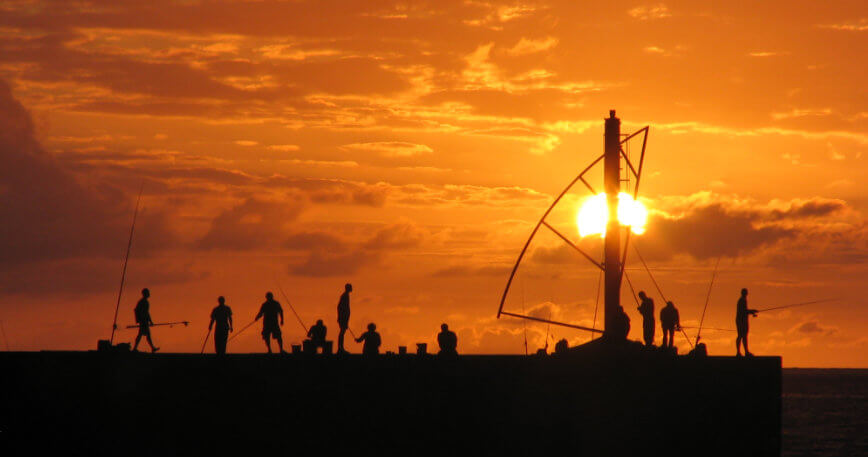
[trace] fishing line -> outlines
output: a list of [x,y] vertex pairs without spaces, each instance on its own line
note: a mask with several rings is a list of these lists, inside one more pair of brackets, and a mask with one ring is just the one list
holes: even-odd
[[712,275],[707,295],[700,322],[697,332],[696,340],[696,344],[699,345],[700,336],[703,325],[704,319],[709,302],[711,293],[718,268],[722,256],[719,256],[715,265]]

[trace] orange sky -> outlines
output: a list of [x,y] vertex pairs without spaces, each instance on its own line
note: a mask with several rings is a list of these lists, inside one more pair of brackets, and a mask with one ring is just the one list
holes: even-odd
[[[602,150],[602,118],[616,108],[627,132],[651,125],[642,194],[653,215],[637,246],[655,270],[663,292],[679,306],[684,325],[698,323],[715,260],[722,258],[705,325],[732,329],[739,288],[750,288],[750,306],[759,308],[837,296],[838,302],[764,314],[752,321],[751,351],[781,355],[786,366],[868,366],[868,302],[862,293],[868,268],[868,202],[864,180],[868,147],[868,9],[864,2],[556,2],[191,2],[12,1],[0,6],[0,156],[0,316],[11,349],[85,349],[108,337],[135,195],[144,179],[144,194],[119,322],[131,325],[138,289],[150,287],[155,321],[190,319],[192,327],[154,330],[156,342],[169,351],[198,351],[217,295],[226,295],[239,328],[251,320],[266,293],[281,284],[308,326],[321,316],[335,332],[335,306],[345,281],[354,283],[352,326],[358,333],[368,321],[377,321],[387,350],[434,339],[441,321],[456,329],[461,352],[523,353],[523,322],[494,318],[508,272],[531,229],[556,194]],[[507,309],[592,326],[598,273],[548,232],[537,237],[507,302]],[[549,219],[589,250],[599,247],[598,239],[579,240],[573,218],[583,193],[578,188]],[[733,354],[734,334],[710,331],[703,334],[712,354]],[[632,281],[663,304],[647,276],[634,261],[627,268]],[[631,339],[641,339],[641,320],[625,286],[622,300],[632,320]],[[249,330],[229,350],[263,350],[257,332]],[[576,344],[590,338],[586,333],[552,327],[553,336]],[[543,344],[545,325],[527,325],[531,351]],[[289,343],[301,341],[301,328],[288,313],[284,332]]]

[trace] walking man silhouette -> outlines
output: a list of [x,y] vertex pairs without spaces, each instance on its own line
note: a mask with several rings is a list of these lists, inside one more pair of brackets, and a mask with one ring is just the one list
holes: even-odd
[[343,354],[347,353],[344,347],[344,341],[345,333],[348,328],[348,324],[350,316],[350,294],[353,289],[351,284],[348,282],[345,286],[345,290],[340,297],[337,309],[339,329],[340,328],[338,339],[338,354]]
[[647,296],[644,291],[640,291],[638,295],[641,300],[641,305],[637,308],[643,318],[643,333],[644,341],[646,346],[653,346],[655,329],[654,304],[653,299]]
[[156,352],[160,349],[154,346],[151,336],[150,328],[153,324],[149,311],[149,301],[150,293],[148,288],[144,288],[142,291],[142,297],[138,302],[134,310],[136,322],[140,328],[134,344],[133,351],[136,351],[142,337],[144,336],[151,348],[152,352]]
[[674,334],[676,330],[680,330],[680,319],[678,311],[672,301],[667,301],[665,307],[660,310],[660,318],[663,335],[662,347],[666,348],[670,348],[674,346]]
[[744,287],[741,291],[741,296],[737,303],[736,319],[737,335],[736,342],[737,356],[741,356],[741,345],[743,344],[745,356],[752,356],[753,354],[748,351],[748,340],[749,322],[748,320],[750,315],[757,316],[757,311],[752,309],[748,309],[747,304],[747,300],[748,290]]
[[284,317],[282,308],[279,302],[273,299],[273,294],[267,291],[266,300],[261,306],[260,310],[256,316],[255,320],[263,319],[263,325],[262,336],[268,349],[268,353],[272,353],[270,338],[272,337],[277,340],[279,347],[279,352],[284,354],[282,336],[280,326],[284,325]]
[[381,344],[381,338],[378,332],[376,332],[376,325],[373,323],[369,323],[367,327],[367,331],[357,338],[356,337],[356,342],[364,342],[362,354],[367,355],[375,355],[379,354],[379,348]]
[[216,322],[216,328],[214,332],[214,341],[216,354],[221,355],[226,353],[226,349],[229,332],[233,332],[232,309],[225,304],[225,298],[221,295],[218,299],[218,306],[213,309],[211,313],[209,325],[209,332]]

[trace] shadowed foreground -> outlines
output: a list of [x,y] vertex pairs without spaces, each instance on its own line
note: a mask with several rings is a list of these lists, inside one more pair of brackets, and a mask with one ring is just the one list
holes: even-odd
[[212,453],[227,455],[288,455],[306,451],[332,456],[342,452],[471,455],[541,455],[566,451],[573,455],[625,455],[635,453],[682,455],[780,455],[781,361],[778,357],[696,359],[653,356],[604,358],[590,357],[463,356],[447,360],[431,356],[330,357],[235,355],[223,357],[180,354],[113,354],[78,352],[46,352],[38,353],[0,353],[2,409],[0,413],[3,446],[27,445],[32,454],[58,447],[88,454],[137,455],[186,455]]

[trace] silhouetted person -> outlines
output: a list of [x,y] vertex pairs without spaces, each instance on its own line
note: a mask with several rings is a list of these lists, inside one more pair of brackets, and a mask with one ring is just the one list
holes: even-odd
[[355,340],[357,342],[364,342],[362,354],[367,355],[375,355],[379,354],[379,348],[381,344],[381,337],[376,331],[376,325],[373,323],[369,323],[367,327],[367,331]]
[[741,296],[737,303],[736,320],[737,336],[736,340],[737,356],[741,356],[741,345],[743,345],[746,356],[753,356],[748,350],[748,347],[749,315],[757,315],[757,311],[752,309],[748,309],[747,304],[747,300],[748,290],[744,287],[741,291]]
[[644,291],[640,291],[638,295],[641,300],[641,305],[637,308],[643,318],[643,337],[646,346],[652,346],[654,341],[655,326],[656,326],[654,314],[654,301],[646,295]]
[[325,347],[326,343],[326,339],[327,329],[324,325],[323,320],[319,319],[321,320],[317,320],[316,324],[309,329],[307,335],[313,345],[314,348],[318,348]]
[[350,316],[350,298],[349,294],[353,291],[351,283],[347,283],[345,286],[345,291],[341,296],[337,308],[339,329],[340,328],[338,339],[338,353],[343,354],[348,352],[344,349],[344,339],[345,333],[348,328],[348,324]]
[[457,335],[449,329],[447,324],[443,323],[441,326],[441,332],[439,333],[437,338],[440,349],[439,354],[442,355],[457,355]]
[[272,353],[270,339],[272,337],[277,340],[280,352],[284,354],[282,339],[282,334],[280,328],[284,322],[284,317],[282,308],[279,302],[275,301],[271,292],[266,293],[266,300],[261,306],[260,310],[256,316],[255,320],[259,320],[263,316],[263,325],[262,336],[268,349],[268,353]]
[[142,297],[138,302],[134,310],[136,323],[138,324],[139,328],[138,334],[135,340],[133,351],[136,351],[142,337],[144,336],[151,348],[152,352],[156,352],[160,349],[154,346],[150,332],[150,328],[153,324],[149,311],[149,303],[148,299],[150,295],[149,289],[145,288],[142,291]]
[[666,348],[670,348],[674,346],[674,334],[676,330],[680,330],[680,319],[678,311],[672,301],[667,301],[665,307],[660,310],[660,317],[661,325],[663,332],[663,338],[662,347]]
[[626,340],[630,329],[630,321],[629,317],[624,310],[622,306],[618,306],[612,321],[613,327],[611,330],[612,336],[617,340]]
[[214,331],[214,341],[216,354],[221,355],[226,353],[228,334],[233,331],[232,312],[230,307],[225,304],[225,298],[221,295],[218,299],[218,305],[211,311],[209,326],[210,331],[216,322],[216,328]]

